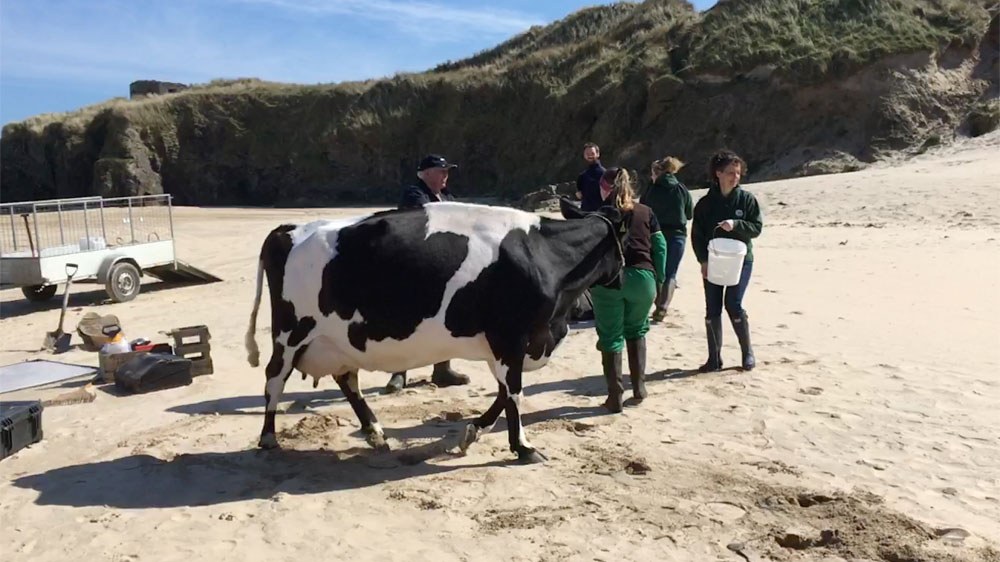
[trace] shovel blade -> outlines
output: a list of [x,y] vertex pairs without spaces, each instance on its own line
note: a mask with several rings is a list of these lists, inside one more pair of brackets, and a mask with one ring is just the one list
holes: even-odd
[[71,346],[71,342],[72,334],[68,333],[64,333],[59,336],[56,342],[55,349],[54,353],[58,354],[66,352],[70,350]]
[[42,349],[53,353],[61,353],[69,350],[70,346],[71,334],[60,331],[47,332]]

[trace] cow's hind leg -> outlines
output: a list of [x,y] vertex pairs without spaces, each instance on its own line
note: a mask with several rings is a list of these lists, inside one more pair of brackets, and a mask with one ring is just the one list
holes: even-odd
[[361,423],[362,430],[366,435],[366,440],[376,451],[388,451],[389,447],[385,440],[383,429],[365,400],[359,385],[358,371],[353,371],[346,374],[334,377]]
[[267,379],[265,386],[265,418],[258,446],[267,449],[279,447],[275,434],[275,417],[277,408],[282,396],[285,384],[291,373],[297,360],[305,350],[306,346],[296,348],[292,347],[287,347],[280,343],[274,342],[272,356],[265,370]]
[[466,426],[459,445],[463,454],[467,451],[468,447],[477,440],[480,433],[484,430],[488,431],[495,424],[506,405],[508,398],[506,385],[500,383],[496,399],[487,411]]

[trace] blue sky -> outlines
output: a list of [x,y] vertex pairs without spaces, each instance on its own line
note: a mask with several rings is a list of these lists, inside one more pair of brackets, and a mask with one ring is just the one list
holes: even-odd
[[[202,84],[216,78],[254,77],[281,82],[321,83],[389,76],[399,71],[423,71],[445,61],[460,59],[497,44],[535,24],[546,24],[586,6],[611,3],[568,0],[508,0],[500,3],[475,0],[170,0],[5,0],[0,3],[0,123],[4,124],[42,113],[67,111],[118,96],[128,97],[128,83],[139,78]],[[716,0],[694,0],[697,9],[709,8]]]

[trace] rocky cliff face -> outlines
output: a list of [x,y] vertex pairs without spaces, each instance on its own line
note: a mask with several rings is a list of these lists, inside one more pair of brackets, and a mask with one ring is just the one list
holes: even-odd
[[995,128],[999,118],[996,5],[940,0],[728,0],[702,15],[680,0],[653,0],[581,11],[549,26],[536,28],[484,53],[425,72],[378,81],[320,86],[288,86],[249,80],[212,84],[173,94],[134,100],[116,100],[61,116],[43,116],[4,127],[0,148],[0,190],[4,201],[99,194],[106,196],[170,192],[179,204],[267,204],[294,205],[393,201],[424,152],[440,152],[463,165],[451,183],[460,195],[517,197],[542,185],[573,179],[583,165],[579,155],[584,141],[599,142],[605,163],[646,171],[651,160],[671,153],[690,163],[682,175],[694,186],[703,180],[703,164],[713,149],[728,146],[748,158],[752,180],[856,169],[890,154],[916,153],[931,145]]

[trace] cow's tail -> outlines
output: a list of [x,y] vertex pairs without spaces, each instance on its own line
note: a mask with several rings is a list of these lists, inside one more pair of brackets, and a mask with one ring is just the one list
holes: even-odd
[[252,367],[259,367],[259,349],[255,337],[257,315],[261,301],[264,275],[263,259],[259,259],[256,281],[256,290],[254,302],[250,317],[249,325],[245,337],[245,345],[247,352],[247,360]]

